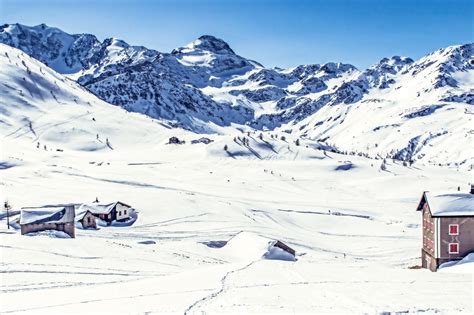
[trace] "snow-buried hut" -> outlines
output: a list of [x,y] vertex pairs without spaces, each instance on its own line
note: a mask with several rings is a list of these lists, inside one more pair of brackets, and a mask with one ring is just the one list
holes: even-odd
[[471,193],[461,193],[437,195],[433,195],[425,191],[418,205],[417,211],[422,211],[423,222],[422,262],[422,267],[435,271],[442,264],[451,261],[461,260],[470,253],[474,253],[474,188],[471,184]]
[[279,240],[271,239],[252,232],[240,232],[226,242],[223,242],[222,246],[215,246],[217,242],[207,242],[206,245],[213,248],[220,248],[221,252],[237,259],[252,260],[262,259],[292,261],[296,261],[296,251],[292,248]]
[[75,235],[75,225],[74,227],[75,210],[74,205],[67,205],[63,206],[21,208],[20,218],[21,234],[23,235],[28,233],[49,230],[54,230],[64,232],[74,239]]
[[107,204],[99,204],[95,203],[89,204],[83,204],[79,207],[78,212],[81,213],[87,211],[89,211],[91,214],[105,222],[109,225],[114,221],[124,221],[129,219],[131,214],[131,206],[119,201],[113,203]]

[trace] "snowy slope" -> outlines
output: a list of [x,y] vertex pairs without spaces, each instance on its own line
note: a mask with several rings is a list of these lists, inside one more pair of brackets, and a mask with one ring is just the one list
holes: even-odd
[[454,102],[447,95],[453,94],[462,95],[472,91],[471,79],[474,74],[474,69],[466,55],[472,56],[472,44],[445,49],[405,66],[392,78],[393,82],[390,86],[383,89],[370,90],[365,97],[349,106],[343,104],[324,108],[315,115],[296,125],[293,129],[312,139],[322,139],[335,147],[354,154],[367,154],[371,156],[388,157],[406,161],[413,160],[423,160],[427,162],[453,165],[464,164],[468,166],[472,164],[472,150],[468,150],[474,140],[473,121],[474,110],[468,99],[463,102]]
[[[39,142],[39,150],[44,151],[45,144],[48,151],[62,150],[91,151],[109,151],[124,146],[130,148],[136,145],[145,143],[151,145],[166,142],[165,136],[173,133],[166,125],[143,115],[131,113],[102,101],[75,82],[50,69],[45,65],[22,52],[9,46],[0,44],[0,79],[1,83],[0,88],[0,131],[5,141],[15,141],[22,139],[18,144],[29,144],[33,147],[37,148]],[[128,122],[125,129],[124,122]]]

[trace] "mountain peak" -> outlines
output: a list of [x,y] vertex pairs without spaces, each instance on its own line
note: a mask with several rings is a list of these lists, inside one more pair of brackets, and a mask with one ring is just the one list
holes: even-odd
[[412,58],[401,56],[393,56],[389,58],[383,58],[376,64],[375,64],[366,70],[366,73],[372,75],[376,72],[380,74],[395,74],[406,67],[414,63],[414,61]]
[[129,44],[122,40],[114,37],[110,37],[112,38],[106,38],[103,42],[104,45],[108,47],[113,46],[111,47],[120,48],[126,48],[130,47]]
[[186,46],[187,49],[196,50],[203,50],[219,54],[223,54],[228,53],[235,54],[228,44],[223,40],[211,35],[202,35],[197,39]]
[[32,28],[41,29],[43,30],[50,27],[47,25],[48,24],[42,23],[40,24],[35,26]]
[[398,64],[409,64],[414,62],[415,61],[411,58],[402,56],[393,56],[390,58],[384,58],[380,60],[379,64],[397,65]]

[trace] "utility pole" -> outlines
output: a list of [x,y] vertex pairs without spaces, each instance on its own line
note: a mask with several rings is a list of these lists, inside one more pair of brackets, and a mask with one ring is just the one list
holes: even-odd
[[11,228],[10,227],[9,222],[9,214],[10,206],[7,200],[6,202],[5,200],[4,205],[4,209],[6,210],[7,218],[7,229]]

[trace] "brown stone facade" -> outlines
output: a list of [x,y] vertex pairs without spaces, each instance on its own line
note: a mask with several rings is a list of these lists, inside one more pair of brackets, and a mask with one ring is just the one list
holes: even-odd
[[48,230],[53,230],[62,231],[69,235],[71,238],[75,238],[75,228],[73,223],[72,222],[64,223],[52,223],[48,222],[46,223],[42,223],[38,224],[34,223],[30,224],[25,224],[21,225],[21,234],[23,235],[32,232],[36,232]]
[[438,262],[436,258],[434,258],[431,254],[427,253],[423,248],[421,252],[422,263],[422,267],[430,270],[434,272],[437,270],[438,266]]
[[422,233],[423,239],[423,244],[422,249],[427,253],[433,257],[435,257],[435,221],[431,214],[427,203],[425,203],[423,207],[423,229]]

